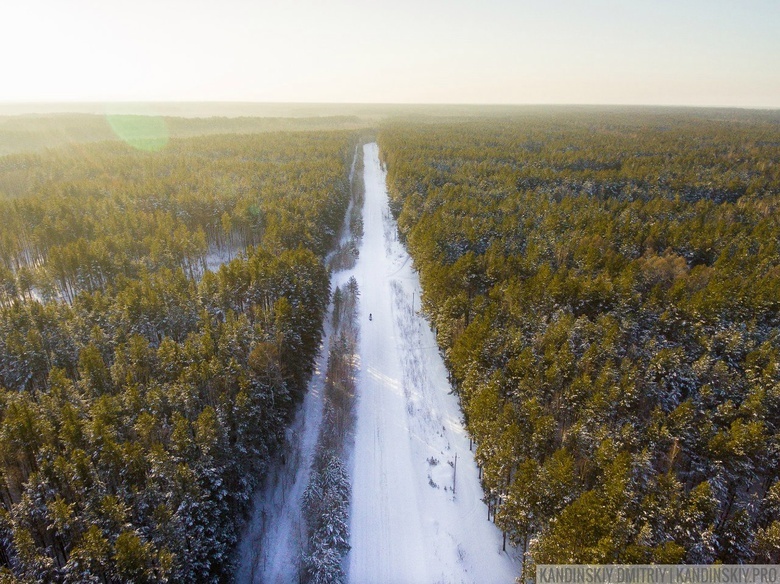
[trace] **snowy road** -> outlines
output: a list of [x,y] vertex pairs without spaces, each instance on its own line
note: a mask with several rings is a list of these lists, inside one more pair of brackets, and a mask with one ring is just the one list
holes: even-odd
[[501,552],[501,532],[489,521],[467,436],[461,423],[461,414],[456,397],[450,394],[446,371],[428,323],[413,310],[412,301],[419,309],[420,285],[408,255],[396,237],[396,226],[389,213],[384,172],[380,165],[376,143],[364,146],[365,181],[364,232],[359,259],[354,269],[361,295],[357,421],[352,469],[351,550],[346,560],[349,581],[360,584],[403,583],[513,582],[519,571],[519,564],[509,554]]

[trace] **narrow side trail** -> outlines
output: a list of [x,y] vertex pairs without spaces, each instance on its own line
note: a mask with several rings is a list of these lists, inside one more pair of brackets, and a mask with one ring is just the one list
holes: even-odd
[[451,394],[446,371],[428,322],[417,313],[421,288],[408,254],[397,238],[396,225],[389,212],[384,171],[380,164],[376,143],[364,146],[365,203],[363,210],[364,233],[358,261],[353,271],[361,292],[357,420],[352,467],[351,550],[347,558],[348,579],[356,584],[389,583],[410,584],[476,582],[513,582],[520,571],[513,549],[503,553],[501,532],[488,520],[476,468],[463,425],[457,397]]
[[[328,349],[332,332],[331,320],[332,306],[328,307],[323,325],[323,336],[315,363],[315,368],[303,401],[286,432],[284,449],[270,464],[265,481],[254,494],[251,514],[237,549],[235,584],[298,584],[301,557],[306,544],[306,535],[301,500],[311,478],[311,467],[314,457],[323,416],[323,399],[328,361]],[[352,237],[349,220],[354,202],[350,201],[345,217],[339,244],[343,245]],[[334,289],[348,280],[352,272],[336,271],[331,276],[331,285]],[[357,149],[350,170],[350,184],[354,177],[357,154]],[[328,265],[336,252],[332,251],[325,260]]]
[[290,584],[298,582],[298,566],[301,550],[305,542],[304,520],[301,515],[301,500],[311,474],[311,467],[323,412],[323,392],[327,367],[329,336],[327,327],[316,362],[316,367],[303,402],[287,432],[283,458],[272,463],[265,483],[256,493],[251,517],[238,549],[238,567],[235,578],[236,584]]

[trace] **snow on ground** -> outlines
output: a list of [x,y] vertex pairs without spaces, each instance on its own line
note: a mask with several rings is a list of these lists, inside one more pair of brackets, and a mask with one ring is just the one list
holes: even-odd
[[228,247],[220,248],[213,246],[209,248],[209,249],[205,257],[205,264],[206,270],[213,272],[217,272],[223,264],[228,263],[238,255],[242,250],[237,248],[232,249]]
[[365,205],[363,210],[364,232],[359,259],[353,271],[360,289],[360,365],[356,430],[352,469],[351,550],[347,558],[349,581],[356,583],[407,583],[512,582],[521,570],[514,551],[502,552],[502,534],[488,519],[469,441],[462,424],[460,407],[447,381],[447,373],[428,323],[417,312],[421,288],[408,254],[396,237],[396,225],[389,213],[384,172],[380,164],[376,143],[364,146]]

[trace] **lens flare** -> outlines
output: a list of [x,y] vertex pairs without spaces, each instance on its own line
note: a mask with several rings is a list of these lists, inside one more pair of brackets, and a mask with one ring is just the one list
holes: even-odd
[[164,148],[169,140],[169,132],[166,122],[162,117],[137,115],[109,115],[105,116],[114,133],[121,139],[135,149],[151,152],[158,151]]

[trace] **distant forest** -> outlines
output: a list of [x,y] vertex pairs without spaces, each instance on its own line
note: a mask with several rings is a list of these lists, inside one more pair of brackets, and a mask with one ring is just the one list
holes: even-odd
[[391,206],[422,278],[424,308],[434,323],[472,434],[491,517],[513,543],[526,547],[527,576],[538,563],[780,562],[780,115],[723,115],[700,112],[582,112],[454,123],[388,123],[379,135],[380,150],[388,169]]
[[[338,115],[320,115],[316,109],[310,112],[304,109],[306,116],[285,118],[275,117],[212,117],[208,118],[119,114],[113,115],[73,114],[0,116],[0,156],[16,153],[36,151],[82,143],[113,141],[128,139],[136,141],[160,141],[161,145],[171,138],[181,138],[225,134],[254,134],[272,132],[286,132],[336,130],[352,130],[366,127],[370,124],[368,120],[350,113]],[[231,107],[227,106],[216,111],[231,112]],[[0,112],[4,109],[0,103]]]
[[71,146],[36,154],[15,154],[0,159],[0,415],[0,582],[218,582],[231,580],[233,550],[254,489],[262,480],[269,457],[279,447],[292,408],[306,389],[331,292],[323,258],[344,218],[350,196],[349,175],[357,140],[351,133],[316,132],[172,139],[161,152],[141,152],[119,142]]

